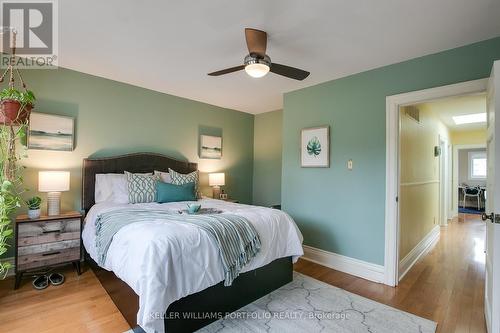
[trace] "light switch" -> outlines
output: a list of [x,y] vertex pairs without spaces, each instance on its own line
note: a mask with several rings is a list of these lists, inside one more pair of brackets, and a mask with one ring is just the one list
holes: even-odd
[[349,159],[347,163],[347,167],[349,171],[350,169],[352,172],[353,167],[353,163],[352,159]]

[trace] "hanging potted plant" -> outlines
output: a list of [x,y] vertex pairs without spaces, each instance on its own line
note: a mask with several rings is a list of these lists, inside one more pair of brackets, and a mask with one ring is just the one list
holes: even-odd
[[[16,40],[17,32],[13,31],[12,51],[7,68],[0,77],[0,82],[3,82],[6,75],[9,74],[9,80],[8,87],[4,89],[0,92],[0,125],[21,125],[26,123],[29,118],[30,113],[33,107],[34,107],[35,97],[32,91],[28,90],[26,85],[20,73],[19,69],[14,68],[15,62]],[[24,91],[21,91],[15,88],[14,81],[14,72],[16,73]]]
[[0,105],[1,109],[0,116],[0,124],[4,124],[8,125],[13,124],[22,124],[27,120],[34,105],[35,97],[32,91],[26,90],[22,92],[13,87],[4,88],[0,93]]
[[[14,69],[15,59],[15,48],[16,32],[13,30],[13,45],[11,58],[8,66],[6,70],[0,77],[0,82],[4,82],[4,77],[9,73],[9,80],[8,87],[0,92],[0,259],[6,252],[10,245],[9,240],[13,236],[12,219],[16,211],[21,205],[22,200],[21,195],[24,190],[22,187],[23,181],[21,174],[23,167],[17,163],[22,157],[16,153],[16,148],[19,143],[23,143],[27,132],[29,117],[35,98],[33,93],[27,89],[18,69]],[[8,262],[4,262],[0,260],[0,279],[4,279],[12,265]],[[24,92],[17,90],[14,85],[14,71],[17,73]]]

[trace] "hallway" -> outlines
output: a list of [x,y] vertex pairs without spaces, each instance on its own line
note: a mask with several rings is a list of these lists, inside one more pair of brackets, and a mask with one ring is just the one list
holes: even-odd
[[395,289],[384,285],[371,282],[301,259],[295,266],[295,270],[357,294],[434,321],[438,323],[437,333],[462,332],[479,333],[486,332],[484,316],[484,252],[485,224],[480,219],[479,215],[470,215],[460,214],[460,218],[454,220],[445,227],[441,228],[440,240],[426,256],[417,262]]

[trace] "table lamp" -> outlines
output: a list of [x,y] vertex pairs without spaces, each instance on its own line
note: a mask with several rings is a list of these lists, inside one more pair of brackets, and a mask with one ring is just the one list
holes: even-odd
[[220,186],[224,186],[225,184],[225,174],[223,173],[209,173],[209,186],[213,186],[213,198],[219,199],[220,197]]
[[60,215],[60,204],[61,192],[65,191],[69,191],[70,187],[70,172],[66,171],[40,171],[38,179],[38,188],[39,192],[48,192],[47,196],[48,200],[48,208],[47,213],[49,216]]

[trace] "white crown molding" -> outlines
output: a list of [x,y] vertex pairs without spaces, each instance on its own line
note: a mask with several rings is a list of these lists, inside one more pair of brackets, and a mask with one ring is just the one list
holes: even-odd
[[382,284],[384,280],[384,266],[371,263],[357,259],[341,255],[320,249],[305,245],[303,245],[304,253],[303,259],[340,271],[349,274]]

